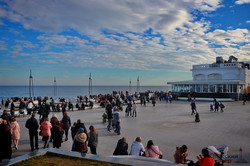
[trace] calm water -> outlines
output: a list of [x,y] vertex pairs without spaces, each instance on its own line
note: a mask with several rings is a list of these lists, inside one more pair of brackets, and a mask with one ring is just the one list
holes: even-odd
[[[89,94],[89,87],[87,86],[57,86],[56,88],[56,92],[54,95],[54,86],[34,86],[34,96],[39,96],[43,97],[45,96],[58,98],[59,97],[63,97],[67,99],[73,99],[77,97],[78,96],[84,96]],[[12,97],[29,97],[29,86],[0,86],[0,98],[4,98],[4,99]],[[92,89],[92,93],[90,93],[94,95],[97,94],[108,94],[113,92],[114,91],[122,91],[125,93],[126,91],[130,91],[131,93],[135,93],[137,91],[137,87],[135,86],[131,86],[131,91],[130,90],[129,86],[93,86]],[[171,88],[167,86],[140,86],[139,88],[139,92],[144,92],[149,90],[152,91],[162,91],[166,92],[171,90]]]

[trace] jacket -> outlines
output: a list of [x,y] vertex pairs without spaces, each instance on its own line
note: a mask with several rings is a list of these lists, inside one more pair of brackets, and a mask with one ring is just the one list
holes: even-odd
[[88,146],[93,146],[97,147],[98,141],[98,134],[93,132],[89,132],[88,142]]
[[74,151],[80,152],[83,153],[87,153],[88,150],[87,147],[86,143],[87,139],[87,135],[84,133],[78,133],[75,135],[74,142]]
[[29,118],[26,122],[25,127],[29,129],[29,133],[35,134],[39,133],[37,131],[39,127],[39,125],[37,119],[33,118]]
[[128,143],[126,142],[122,139],[120,139],[117,144],[115,151],[114,150],[113,155],[128,155]]
[[158,146],[154,145],[153,145],[149,148],[146,147],[145,149],[145,153],[146,157],[159,158],[159,155],[162,155],[162,152],[160,151]]
[[42,136],[51,136],[51,130],[52,126],[50,122],[49,121],[45,121],[41,123],[40,129],[42,132]]
[[62,119],[63,127],[63,129],[69,129],[71,125],[71,121],[69,116],[68,115],[64,115]]
[[118,124],[116,123],[120,122],[119,113],[118,111],[114,111],[113,116],[113,120],[114,124]]
[[15,121],[13,122],[11,122],[11,128],[10,126],[11,131],[12,139],[17,140],[21,139],[20,138],[20,128],[19,124]]
[[140,156],[141,152],[141,151],[145,152],[145,149],[142,143],[140,142],[134,141],[131,146],[130,156],[131,155],[133,155]]
[[211,157],[205,157],[201,159],[198,161],[198,162],[200,166],[214,166],[214,159]]

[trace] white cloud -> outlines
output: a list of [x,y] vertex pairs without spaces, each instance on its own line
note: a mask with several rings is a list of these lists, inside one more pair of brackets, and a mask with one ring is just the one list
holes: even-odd
[[246,22],[246,23],[250,23],[250,20],[249,20],[247,21]]
[[237,0],[235,3],[239,5],[246,4],[246,3],[250,3],[250,0]]
[[[140,0],[136,1],[132,0],[123,1],[109,0],[102,1],[96,0],[53,0],[45,0],[41,1],[27,0],[24,2],[17,0],[7,1],[9,7],[0,9],[1,16],[7,17],[14,22],[19,22],[27,29],[39,31],[44,33],[36,38],[39,42],[40,52],[34,55],[36,57],[35,62],[40,63],[46,62],[46,58],[49,59],[49,63],[79,67],[121,68],[132,69],[159,70],[177,70],[182,71],[190,69],[195,62],[204,63],[213,62],[218,53],[223,56],[236,55],[240,58],[245,56],[250,46],[245,43],[250,43],[249,31],[245,29],[216,30],[208,32],[211,26],[209,22],[203,20],[199,21],[195,21],[190,11],[197,10],[201,12],[207,12],[214,11],[221,6],[221,0],[187,0],[171,1],[159,0],[155,1],[149,0]],[[32,55],[24,52],[24,48],[33,48],[37,46],[20,40],[15,47],[15,55],[26,56]],[[71,36],[69,32],[71,30],[76,31],[77,34],[86,35],[88,39],[81,36]],[[145,34],[144,31],[152,28],[152,34]],[[38,57],[44,57],[45,61],[39,61]],[[219,45],[223,48],[216,48],[212,45]]]
[[125,1],[107,0],[103,1],[95,0],[87,1],[89,0],[53,0],[55,1],[45,0],[41,1],[27,0],[25,2],[17,0],[7,1],[8,7],[2,8],[1,11],[3,17],[7,17],[14,22],[20,22],[27,29],[32,29],[44,32],[60,32],[68,28],[72,28],[78,31],[78,32],[90,34],[103,29],[107,29],[126,32],[127,31],[141,32],[141,30],[145,30],[151,27],[157,31],[165,33],[177,27],[180,27],[192,19],[192,15],[190,15],[190,11],[197,9],[201,11],[213,11],[220,7],[220,0],[209,0],[205,2],[202,0],[185,0],[173,1],[171,2],[162,0],[156,1],[146,0],[141,0],[135,1],[131,0]]

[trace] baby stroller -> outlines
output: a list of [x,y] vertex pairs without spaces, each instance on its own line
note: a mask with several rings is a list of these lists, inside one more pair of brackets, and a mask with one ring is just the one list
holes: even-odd
[[215,166],[223,166],[225,162],[227,155],[228,150],[228,146],[224,146],[217,148],[214,147],[214,146],[211,146],[207,147],[209,151],[211,156],[214,158],[215,162]]
[[106,123],[108,118],[107,114],[105,113],[103,113],[102,118],[103,123]]
[[[219,148],[215,148],[214,146],[208,146],[207,148],[211,156],[215,161],[215,162],[214,166],[223,166],[226,160],[228,148],[227,146],[223,146]],[[192,160],[187,159],[186,161],[187,161],[188,166],[198,166],[200,165],[196,162],[195,164]]]

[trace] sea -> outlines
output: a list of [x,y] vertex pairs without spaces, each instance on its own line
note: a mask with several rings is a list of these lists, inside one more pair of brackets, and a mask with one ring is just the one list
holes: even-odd
[[[128,91],[131,95],[138,91],[141,92],[152,91],[150,92],[161,91],[166,92],[171,91],[171,87],[169,86],[138,86],[140,87],[134,86],[92,86],[92,88],[89,88],[89,86],[60,86],[56,85],[58,86],[33,86],[33,90],[31,90],[32,94],[35,94],[31,96],[37,97],[39,96],[43,97],[47,96],[48,97],[52,97],[56,99],[58,98],[73,99],[73,100],[77,98],[77,96],[89,96],[89,92],[92,95],[105,94],[109,94],[113,93],[113,91],[126,93],[124,92]],[[29,86],[0,86],[0,99],[7,99],[13,97],[30,97],[30,96]]]

